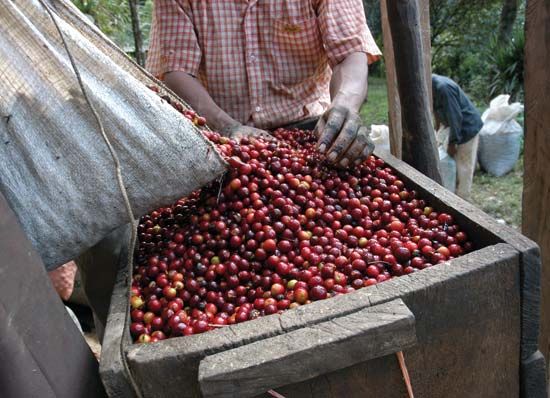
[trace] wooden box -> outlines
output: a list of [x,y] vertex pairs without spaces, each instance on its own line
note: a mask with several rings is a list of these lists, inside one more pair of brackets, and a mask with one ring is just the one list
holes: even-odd
[[545,362],[537,347],[539,327],[540,257],[536,244],[510,228],[499,223],[394,157],[384,155],[387,164],[396,170],[408,187],[415,189],[434,209],[450,213],[480,249],[445,263],[341,296],[289,310],[280,315],[272,315],[198,335],[170,339],[153,344],[139,345],[131,343],[126,316],[128,295],[125,270],[121,271],[114,293],[104,342],[100,370],[107,392],[113,397],[137,396],[134,391],[138,388],[142,397],[268,397],[266,390],[274,389],[286,398],[391,397],[406,397],[406,390],[395,353],[403,350],[415,395],[419,397],[546,397]]

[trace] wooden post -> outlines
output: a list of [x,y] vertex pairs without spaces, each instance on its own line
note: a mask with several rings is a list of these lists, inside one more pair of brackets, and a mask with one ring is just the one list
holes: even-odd
[[550,91],[550,51],[550,2],[543,0],[528,0],[526,8],[525,53],[525,136],[523,206],[522,232],[527,236],[537,242],[540,247],[542,256],[541,295],[541,308],[539,348],[548,361],[550,354],[550,175],[548,171],[550,151],[550,115],[548,101],[548,95]]
[[430,11],[429,0],[419,0],[420,18],[420,25],[422,41],[423,55],[422,53],[425,72],[427,89],[428,91],[428,97],[430,104],[430,114],[432,115],[433,104],[432,89],[432,81],[431,77],[432,73],[431,62],[431,38],[430,15]]
[[[386,72],[387,92],[388,92],[389,122],[391,153],[398,158],[402,158],[402,132],[401,105],[397,83],[395,68],[395,62],[394,51],[387,13],[387,0],[380,0],[384,53],[384,60]],[[420,20],[422,39],[423,57],[428,94],[430,105],[430,112],[432,107],[431,80],[431,46],[430,23],[429,0],[419,0],[420,6]]]
[[391,153],[398,158],[402,158],[402,134],[401,111],[401,105],[397,85],[397,81],[395,71],[395,65],[394,52],[387,12],[387,0],[380,0],[384,53],[384,59],[386,71],[386,76],[388,99],[388,105],[390,140]]
[[396,75],[401,104],[403,130],[402,151],[404,160],[412,166],[435,181],[441,184],[441,178],[431,115],[431,109],[423,57],[422,35],[420,28],[420,14],[417,0],[393,0],[387,3],[388,18],[394,48]]

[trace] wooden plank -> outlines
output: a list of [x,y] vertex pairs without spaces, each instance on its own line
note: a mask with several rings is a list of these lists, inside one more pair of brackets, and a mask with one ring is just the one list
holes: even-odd
[[[428,94],[428,99],[430,103],[430,113],[434,114],[431,111],[433,108],[432,85],[432,81],[431,77],[432,73],[431,62],[431,38],[430,15],[430,0],[419,0],[420,20],[421,40],[422,38],[423,59],[426,83]],[[433,121],[433,114],[432,116]]]
[[402,107],[403,135],[403,159],[412,166],[435,181],[441,183],[441,177],[431,114],[423,57],[422,35],[420,29],[420,15],[418,5],[418,0],[395,0],[388,3],[388,13],[395,57],[396,74]]
[[541,308],[541,328],[539,342],[540,349],[547,361],[550,357],[550,204],[550,175],[547,170],[550,153],[550,141],[548,137],[550,130],[550,115],[547,98],[550,91],[550,31],[550,2],[542,0],[528,0],[526,8],[525,73],[525,130],[524,170],[523,211],[522,232],[540,245],[543,262],[541,280],[542,295]]
[[[396,296],[400,296],[415,316],[417,344],[403,352],[416,397],[451,398],[477,397],[490,398],[517,397],[519,393],[519,361],[518,348],[520,336],[520,295],[518,283],[519,253],[506,244],[500,244],[479,251],[468,259],[461,257],[447,264],[443,264],[415,274],[415,278],[422,278],[425,282],[415,281],[414,286],[410,277],[398,278],[358,291],[359,295],[368,295],[373,305]],[[286,398],[363,398],[368,397],[401,398],[408,396],[395,355],[391,355],[364,362],[310,380],[274,389]],[[493,264],[479,268],[479,264],[490,258]],[[442,283],[434,283],[438,278],[438,274],[447,276]],[[256,398],[270,398],[266,393]],[[457,268],[465,272],[456,275]]]
[[125,245],[120,252],[119,257],[119,268],[110,303],[108,320],[106,324],[105,331],[102,342],[102,347],[101,360],[99,370],[105,388],[110,398],[135,398],[136,396],[124,363],[121,350],[125,344],[131,344],[131,339],[129,334],[129,330],[125,325],[128,308],[128,302],[127,269],[127,248]]
[[471,236],[475,236],[475,242],[489,242],[497,240],[501,240],[511,245],[521,253],[520,281],[521,287],[521,337],[520,350],[522,363],[521,367],[522,397],[540,396],[541,392],[546,390],[546,378],[544,374],[544,363],[538,355],[538,342],[540,318],[540,275],[541,261],[539,248],[533,241],[508,226],[497,223],[494,219],[449,191],[438,185],[433,184],[429,179],[398,159],[387,157],[385,163],[398,171],[406,185],[416,190],[422,198],[430,198],[428,203],[433,207],[451,214],[462,228]]
[[391,154],[398,158],[402,158],[402,133],[401,106],[397,84],[395,65],[394,51],[389,24],[387,12],[387,0],[380,0],[382,28],[383,36],[384,60],[386,72],[386,78],[388,98],[388,110],[390,137]]
[[0,396],[4,398],[17,397],[106,397],[98,372],[98,363],[51,284],[42,262],[26,237],[4,197],[0,195],[0,356],[3,360],[0,366]]
[[367,360],[397,352],[412,346],[416,340],[413,315],[400,298],[393,301],[368,308],[358,312],[271,338],[207,357],[201,363],[199,369],[199,381],[204,398],[251,397],[273,388],[302,381],[354,365]]

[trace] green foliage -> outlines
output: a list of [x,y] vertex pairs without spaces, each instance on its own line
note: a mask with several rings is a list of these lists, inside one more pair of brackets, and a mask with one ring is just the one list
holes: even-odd
[[363,3],[367,20],[367,23],[372,34],[375,39],[380,39],[381,42],[382,32],[381,16],[380,5],[380,0],[363,0]]
[[385,78],[375,77],[371,75],[368,80],[368,98],[366,103],[362,107],[360,111],[361,119],[369,126],[372,124],[384,124],[388,125],[388,105],[387,90]]
[[[98,27],[120,47],[129,53],[134,50],[134,42],[131,24],[129,4],[127,0],[72,0],[75,5],[84,13],[88,15]],[[152,10],[152,0],[142,0],[139,7],[142,32],[145,45],[147,44],[150,30]]]
[[489,67],[486,50],[492,35],[497,31],[500,11],[500,1],[446,0],[431,0],[432,64],[433,72],[453,78],[477,104],[485,102],[488,90],[487,71]]
[[130,20],[128,2],[125,0],[73,0],[74,4],[84,13],[90,16],[95,24],[107,35],[120,46],[124,48],[132,37],[126,34],[130,25]]
[[523,27],[519,27],[515,29],[508,45],[502,46],[494,36],[489,47],[489,62],[490,66],[489,73],[489,97],[491,98],[503,93],[511,94],[511,100],[518,101],[523,101],[523,83],[524,49],[525,40]]
[[[380,5],[380,0],[363,0],[363,3],[369,29],[380,49],[383,50],[383,42],[381,18]],[[383,59],[369,66],[369,75],[382,78],[385,77],[385,68]]]
[[[432,66],[435,73],[448,76],[457,82],[479,107],[486,107],[492,96],[509,91],[496,92],[503,90],[514,89],[519,99],[521,95],[522,80],[518,76],[518,66],[523,62],[513,58],[519,54],[523,42],[518,40],[514,37],[514,48],[510,49],[505,46],[495,44],[503,2],[499,0],[430,0],[432,47]],[[525,2],[521,2],[515,25],[515,31],[523,30]],[[500,54],[507,51],[506,55]]]

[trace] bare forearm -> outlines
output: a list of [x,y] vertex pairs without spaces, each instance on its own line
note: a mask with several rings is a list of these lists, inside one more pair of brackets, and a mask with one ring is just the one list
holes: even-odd
[[368,86],[367,82],[368,76],[368,63],[367,54],[360,52],[356,52],[348,56],[339,64],[334,67],[333,73],[330,84],[330,92],[333,106],[344,106],[353,111],[358,112],[367,95]]
[[216,130],[220,130],[228,126],[238,124],[238,122],[233,119],[216,104],[204,87],[196,78],[184,72],[175,71],[165,74],[165,81],[166,85],[185,101],[190,104],[192,108],[207,119],[209,126]]

